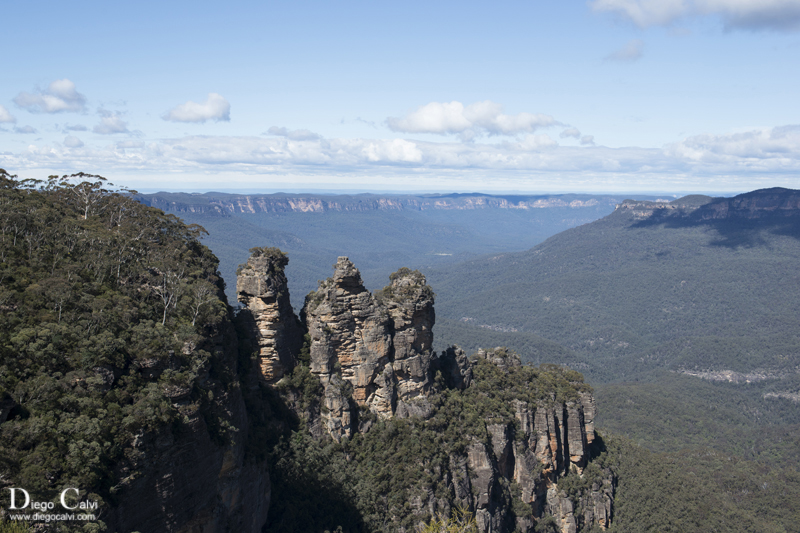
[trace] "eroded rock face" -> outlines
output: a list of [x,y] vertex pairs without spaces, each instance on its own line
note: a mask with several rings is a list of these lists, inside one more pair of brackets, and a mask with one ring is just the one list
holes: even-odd
[[310,338],[310,369],[321,381],[325,390],[326,412],[322,415],[331,436],[337,439],[351,435],[358,408],[363,406],[380,417],[391,417],[397,412],[406,416],[423,413],[426,409],[424,397],[429,393],[433,382],[431,369],[434,314],[432,293],[425,283],[425,278],[418,272],[402,269],[391,276],[391,284],[374,297],[363,285],[359,272],[348,258],[340,257],[336,263],[333,277],[321,283],[319,289],[307,297],[303,312]]
[[258,352],[258,363],[262,379],[272,385],[293,369],[302,344],[302,331],[291,305],[284,269],[289,259],[276,248],[252,249],[253,253],[241,270],[237,279],[237,300],[245,306],[241,312],[249,325],[247,329],[255,348]]
[[[490,446],[476,440],[467,447],[462,458],[451,456],[450,462],[453,478],[457,478],[458,465],[466,465],[470,482],[464,489],[454,483],[453,490],[456,495],[471,491],[468,508],[475,513],[480,532],[517,531],[534,532],[537,522],[547,515],[552,516],[561,533],[573,533],[596,526],[606,530],[611,524],[615,477],[610,471],[603,472],[585,488],[570,496],[558,486],[565,475],[584,477],[584,471],[589,462],[594,432],[593,425],[590,439],[588,425],[593,423],[596,411],[594,399],[589,391],[581,391],[576,400],[562,402],[548,401],[533,404],[520,400],[513,401],[516,423],[503,422],[488,417],[485,421]],[[520,365],[518,357],[502,349],[477,352],[476,357],[490,362],[505,372]],[[509,512],[510,503],[501,497],[500,485],[516,485],[514,497],[530,507],[530,515],[518,514],[512,518]]]

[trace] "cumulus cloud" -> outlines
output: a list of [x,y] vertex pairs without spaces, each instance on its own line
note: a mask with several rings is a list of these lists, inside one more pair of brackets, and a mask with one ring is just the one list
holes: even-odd
[[481,134],[496,135],[514,135],[533,132],[539,128],[560,125],[552,116],[542,114],[522,113],[511,115],[504,114],[501,105],[487,100],[465,106],[460,102],[432,102],[420,107],[403,117],[399,118],[390,117],[385,121],[392,131],[411,133],[458,134],[467,141]]
[[102,109],[98,111],[101,116],[101,120],[99,124],[95,125],[92,131],[99,134],[108,135],[120,133],[129,133],[126,122],[123,121],[119,113],[113,113]]
[[726,29],[794,31],[800,29],[800,1],[794,0],[695,0],[699,10],[704,13],[721,15]]
[[504,140],[495,143],[427,142],[401,139],[323,138],[305,141],[295,141],[279,136],[192,136],[148,142],[128,139],[101,147],[80,147],[73,139],[52,145],[32,143],[24,150],[0,152],[0,167],[17,169],[102,168],[119,173],[140,172],[162,174],[173,172],[226,176],[232,173],[283,176],[335,176],[339,183],[374,183],[375,176],[392,176],[396,180],[431,180],[446,176],[457,177],[459,185],[473,179],[505,180],[509,183],[538,176],[542,184],[573,180],[575,190],[603,183],[618,190],[632,184],[637,189],[710,190],[718,183],[741,190],[759,185],[795,187],[800,170],[800,124],[719,135],[699,135],[659,148],[595,146],[592,136],[581,136],[581,146],[559,144],[547,134],[531,133],[518,140]]
[[77,137],[70,135],[65,137],[63,143],[65,147],[72,148],[79,148],[84,146],[84,143]]
[[681,142],[669,145],[665,150],[671,156],[698,163],[713,164],[729,164],[735,162],[752,166],[773,166],[779,165],[795,166],[800,159],[800,125],[789,125],[780,127],[759,129],[725,135],[700,135],[687,138]]
[[606,60],[611,61],[633,62],[641,58],[644,42],[638,39],[633,39],[624,46],[605,57]]
[[10,113],[4,106],[0,105],[0,123],[16,123],[16,118],[10,114]]
[[81,112],[85,110],[86,100],[85,96],[77,92],[75,84],[67,78],[54,81],[44,90],[38,90],[34,93],[20,92],[14,99],[14,103],[18,106],[34,113]]
[[716,16],[722,19],[725,28],[729,30],[734,29],[783,31],[792,31],[800,29],[800,0],[592,0],[589,5],[596,11],[613,12],[631,21],[641,28],[658,25],[667,26],[684,17],[709,16]]
[[271,126],[265,134],[283,137],[296,141],[307,141],[320,139],[321,136],[307,129],[289,130],[284,127]]
[[75,131],[88,131],[88,128],[84,125],[70,125],[68,124],[63,127],[62,131],[64,132]]
[[33,127],[29,125],[25,125],[27,126],[16,127],[14,128],[14,132],[20,134],[33,134],[37,133],[37,130]]
[[521,149],[527,151],[533,151],[540,150],[557,146],[559,144],[549,136],[545,134],[529,134],[519,143],[516,145]]
[[190,100],[184,104],[179,105],[169,111],[162,116],[164,120],[176,122],[180,122],[203,123],[210,120],[217,121],[230,121],[230,104],[225,98],[216,93],[210,93],[204,103],[197,103]]
[[566,138],[571,137],[576,138],[576,139],[580,137],[580,131],[576,128],[573,127],[566,129],[561,132],[560,135],[561,138]]

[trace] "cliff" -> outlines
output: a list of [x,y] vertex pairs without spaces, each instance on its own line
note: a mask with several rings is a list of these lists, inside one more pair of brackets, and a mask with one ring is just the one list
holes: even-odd
[[[163,427],[155,431],[143,431],[137,434],[125,459],[115,466],[121,481],[113,488],[119,502],[103,518],[110,532],[146,531],[156,533],[195,533],[260,532],[267,519],[271,496],[271,483],[266,461],[256,461],[247,456],[245,447],[248,437],[248,413],[240,390],[212,376],[210,367],[204,369],[199,379],[206,394],[213,399],[209,408],[222,419],[217,421],[190,404],[189,391],[185,389],[165,390],[165,394],[183,417],[179,428]],[[209,339],[198,346],[186,348],[213,351],[221,356],[220,365],[237,375],[237,336],[230,322],[226,322]],[[166,369],[156,364],[154,378]],[[224,427],[210,427],[209,422],[216,424],[223,423]]]
[[615,212],[628,215],[641,220],[652,218],[660,219],[671,218],[682,218],[689,222],[695,222],[729,220],[744,220],[797,217],[800,212],[800,191],[782,188],[772,188],[753,191],[728,198],[716,198],[700,195],[691,195],[669,202],[660,202],[625,200],[616,206]]
[[612,205],[616,200],[612,197],[581,195],[515,196],[498,196],[482,194],[415,195],[383,195],[369,194],[347,195],[298,194],[266,194],[242,195],[219,193],[192,194],[184,193],[158,193],[137,195],[137,200],[147,205],[171,212],[226,216],[238,213],[287,213],[291,212],[320,213],[335,211],[354,212],[371,211],[442,210],[507,209],[522,210],[556,208],[579,208],[600,205]]
[[310,338],[310,369],[320,380],[325,390],[325,423],[330,434],[336,439],[352,435],[358,409],[363,407],[380,417],[388,417],[398,413],[406,415],[427,410],[425,399],[432,387],[432,328],[435,320],[432,292],[419,272],[402,269],[391,276],[392,283],[376,297],[364,288],[359,272],[347,257],[339,257],[333,277],[322,283],[317,291],[308,295],[303,311]]
[[[433,352],[434,296],[421,273],[403,268],[390,276],[390,284],[374,294],[366,290],[354,265],[345,257],[338,258],[332,277],[320,283],[319,289],[307,295],[302,315],[307,331],[308,368],[302,362],[275,385],[311,435],[325,448],[327,439],[340,443],[343,455],[329,456],[325,468],[336,469],[337,461],[343,461],[343,473],[329,473],[335,479],[345,478],[343,493],[378,483],[382,476],[369,469],[381,464],[403,471],[394,486],[373,489],[386,498],[404,502],[403,507],[388,506],[378,513],[398,532],[431,516],[448,515],[458,507],[473,512],[481,532],[531,531],[550,522],[562,533],[580,532],[595,526],[605,529],[611,524],[615,479],[613,473],[593,460],[603,450],[594,433],[595,402],[579,374],[556,367],[533,368],[522,365],[517,355],[504,349],[481,350],[471,358],[455,346],[439,354]],[[315,398],[298,401],[303,392],[294,386],[305,375],[321,384]],[[417,446],[412,463],[391,467],[399,457],[389,452],[393,441],[403,448]],[[285,278],[274,270],[268,275],[263,283],[276,293],[285,293]],[[255,292],[242,290],[256,273],[243,269],[239,279],[240,295]],[[302,469],[302,454],[308,453],[307,443],[303,449],[288,448],[281,456],[296,456]],[[275,327],[271,333],[261,332],[262,349],[274,346]],[[276,530],[286,529],[282,512],[277,511],[270,524]],[[293,323],[294,316],[287,304],[280,319],[271,324]],[[353,496],[358,505],[367,505],[364,497]],[[343,524],[326,523],[325,528]]]

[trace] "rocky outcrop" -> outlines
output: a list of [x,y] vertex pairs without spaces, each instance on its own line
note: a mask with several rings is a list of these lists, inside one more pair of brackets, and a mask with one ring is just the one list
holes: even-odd
[[[499,414],[489,414],[483,421],[487,437],[479,438],[476,433],[461,453],[450,453],[447,472],[442,473],[454,498],[453,504],[474,513],[479,532],[534,531],[543,521],[551,520],[561,533],[575,533],[597,527],[605,530],[611,525],[616,478],[611,471],[589,466],[597,444],[593,428],[590,437],[587,431],[587,421],[593,421],[596,410],[593,397],[588,390],[575,390],[569,400],[557,400],[555,395],[540,401],[511,400],[514,416],[510,419]],[[486,365],[480,372],[485,378],[488,372],[498,375],[514,374],[522,369],[518,356],[503,349],[481,350],[472,358],[472,366],[479,368],[482,359],[496,367],[497,371],[487,371]],[[432,494],[421,507],[431,509],[444,507]]]
[[[408,506],[413,514],[450,513],[454,506],[471,511],[481,532],[532,531],[549,515],[562,533],[571,533],[597,526],[604,530],[611,524],[614,479],[612,472],[588,473],[593,447],[596,406],[590,390],[581,383],[574,385],[558,371],[547,380],[560,385],[543,396],[528,393],[529,380],[537,380],[536,371],[522,365],[518,355],[505,349],[481,350],[470,359],[459,347],[451,347],[439,354],[433,353],[434,296],[421,273],[404,268],[390,275],[390,284],[373,295],[364,287],[359,271],[347,257],[339,257],[332,276],[306,297],[301,316],[307,329],[308,371],[321,383],[321,395],[301,408],[299,401],[289,401],[316,438],[341,440],[369,431],[376,419],[409,418],[419,421],[432,420],[446,395],[461,390],[465,395],[488,379],[503,388],[511,375],[516,388],[512,396],[506,395],[501,412],[485,414],[479,430],[462,435],[464,445],[449,452],[449,460],[427,473],[449,488],[450,498],[429,488],[411,496]],[[290,328],[293,320],[282,270],[286,259],[281,253],[256,254],[241,271],[237,287],[245,314],[257,334],[262,375],[267,384],[275,384],[297,360],[290,337],[303,332]]]
[[435,321],[432,292],[419,272],[402,269],[391,276],[391,284],[374,296],[363,285],[359,272],[348,258],[340,257],[336,263],[333,277],[321,283],[319,289],[307,297],[302,313],[310,335],[310,369],[321,381],[325,390],[325,423],[331,436],[337,439],[351,435],[358,408],[364,408],[380,417],[389,417],[397,413],[403,416],[423,413],[426,409],[425,398],[433,386],[432,359],[432,328]]
[[246,325],[248,340],[258,353],[258,364],[261,378],[267,383],[274,384],[293,369],[302,344],[302,330],[291,306],[284,269],[289,259],[277,248],[252,248],[252,254],[246,264],[242,266],[237,279],[237,291],[238,301],[244,306],[239,313]]
[[615,213],[630,216],[636,220],[655,219],[659,220],[681,218],[687,223],[705,223],[716,220],[757,219],[767,218],[780,220],[790,217],[797,217],[800,212],[800,191],[782,188],[772,188],[753,191],[728,198],[717,198],[700,195],[690,195],[669,202],[663,201],[652,202],[648,201],[626,200],[615,206]]

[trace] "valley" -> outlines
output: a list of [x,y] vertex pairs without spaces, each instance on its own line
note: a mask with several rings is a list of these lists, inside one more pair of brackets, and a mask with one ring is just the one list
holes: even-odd
[[[760,190],[730,198],[692,196],[669,201],[599,197],[494,197],[464,194],[439,197],[222,198],[218,195],[176,195],[146,200],[174,211],[169,214],[93,183],[52,180],[44,190],[2,173],[3,264],[0,279],[0,473],[5,487],[27,486],[44,500],[75,484],[98,506],[99,531],[175,531],[198,526],[214,531],[408,531],[438,519],[466,516],[476,531],[596,532],[659,531],[791,531],[798,521],[800,424],[800,342],[794,325],[800,304],[795,266],[800,255],[800,192],[784,189]],[[335,251],[350,248],[359,261]]]

